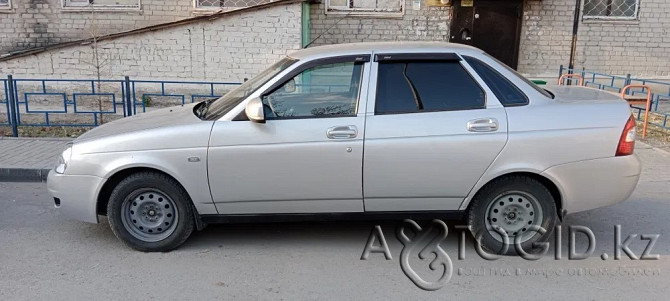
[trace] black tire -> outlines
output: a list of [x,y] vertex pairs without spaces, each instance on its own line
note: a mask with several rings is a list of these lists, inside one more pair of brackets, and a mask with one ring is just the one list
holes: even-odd
[[[176,248],[185,242],[195,228],[195,223],[192,203],[187,193],[178,182],[167,175],[155,172],[140,172],[132,174],[120,182],[111,193],[107,208],[107,213],[110,226],[115,236],[131,248],[145,252],[166,252]],[[139,204],[134,200],[145,199],[145,194],[147,200]],[[143,218],[139,222],[147,228],[138,225],[136,219]],[[149,201],[148,196],[153,199],[155,194],[157,199]],[[155,233],[145,233],[141,231],[151,231]],[[150,207],[148,214],[145,209]]]
[[[501,231],[508,232],[501,227],[524,227],[519,240],[528,239],[520,244],[525,253],[537,253],[543,248],[535,248],[533,243],[540,243],[548,241],[556,225],[558,218],[555,200],[547,187],[537,180],[530,177],[518,175],[520,176],[508,176],[497,179],[483,187],[474,197],[467,215],[468,223],[476,244],[479,240],[482,248],[489,253],[503,255],[514,255],[518,253],[514,243],[517,232],[506,234],[509,238],[508,245],[505,245],[503,236],[489,229],[497,228]],[[498,216],[503,215],[505,220],[495,221],[499,224],[492,223],[493,209],[498,214],[497,207],[501,210],[511,208],[516,210],[506,214],[501,212]],[[529,207],[524,211],[526,220],[524,220],[517,226],[518,219],[522,215],[517,213],[516,209]],[[543,234],[530,229],[541,227],[547,231]],[[533,217],[534,212],[541,212],[541,214],[537,214]],[[508,219],[513,213],[515,218]],[[520,198],[511,197],[516,195]]]

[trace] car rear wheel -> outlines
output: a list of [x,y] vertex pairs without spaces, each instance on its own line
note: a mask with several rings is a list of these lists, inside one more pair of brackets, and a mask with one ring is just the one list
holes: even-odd
[[557,222],[558,217],[554,198],[548,189],[540,182],[530,177],[522,176],[508,176],[496,180],[488,184],[474,196],[468,215],[468,223],[476,242],[480,244],[482,248],[491,253],[512,255],[519,253],[517,248],[521,247],[525,253],[533,253],[543,250],[537,244],[548,240]]
[[172,250],[185,242],[195,228],[194,216],[190,198],[178,182],[166,175],[154,172],[142,172],[133,174],[121,181],[113,190],[110,197],[107,210],[110,226],[115,235],[128,246],[137,250],[148,252],[163,252]]

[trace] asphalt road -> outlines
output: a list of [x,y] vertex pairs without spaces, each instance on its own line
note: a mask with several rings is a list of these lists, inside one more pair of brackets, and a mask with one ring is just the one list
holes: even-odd
[[[64,219],[53,207],[44,184],[0,183],[0,300],[137,300],[141,299],[200,300],[218,299],[223,300],[325,300],[393,299],[401,300],[667,300],[670,280],[670,241],[668,217],[670,210],[669,155],[662,156],[649,149],[638,151],[646,165],[642,180],[630,201],[614,206],[568,216],[563,225],[563,258],[556,261],[551,253],[536,261],[529,261],[516,257],[507,257],[494,261],[484,260],[475,253],[471,237],[465,240],[465,260],[458,259],[458,235],[453,230],[442,245],[453,262],[453,275],[440,290],[430,292],[419,289],[404,275],[399,262],[402,245],[395,236],[396,221],[216,225],[194,235],[181,248],[169,253],[142,253],[129,249],[115,238],[104,219],[101,224],[88,224]],[[630,234],[661,234],[650,253],[660,255],[658,260],[630,260],[625,255],[619,260],[614,260],[614,227],[621,224],[623,240]],[[571,224],[591,228],[596,239],[596,246],[592,256],[585,260],[568,260],[568,228]],[[360,258],[372,228],[380,224],[392,254],[392,260],[385,260],[382,254],[372,253],[367,261]],[[425,280],[437,279],[440,273],[428,271],[427,262],[414,258],[409,263]],[[637,237],[631,240],[630,249],[639,257],[648,243]],[[585,238],[578,235],[576,251],[586,250]],[[608,260],[601,260],[602,253],[608,253]]]

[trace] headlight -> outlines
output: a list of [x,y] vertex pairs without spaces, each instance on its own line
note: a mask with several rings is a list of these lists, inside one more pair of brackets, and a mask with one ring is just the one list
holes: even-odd
[[55,168],[55,172],[59,174],[63,174],[65,171],[67,167],[67,165],[71,157],[72,153],[72,146],[70,143],[67,147],[58,158],[58,160]]

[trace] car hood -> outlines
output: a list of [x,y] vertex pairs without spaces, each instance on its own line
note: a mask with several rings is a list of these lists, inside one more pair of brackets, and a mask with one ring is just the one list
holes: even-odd
[[125,134],[140,131],[144,131],[169,126],[176,126],[196,123],[201,121],[193,112],[193,107],[197,104],[190,104],[182,106],[178,106],[161,109],[147,113],[142,113],[129,117],[119,119],[112,122],[101,125],[85,133],[74,141],[79,142],[121,134]]
[[172,149],[207,147],[213,121],[204,121],[198,118],[193,112],[194,103],[184,106],[162,109],[117,120],[97,127],[82,135],[74,141],[73,151],[80,154],[114,152]]

